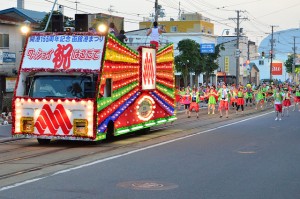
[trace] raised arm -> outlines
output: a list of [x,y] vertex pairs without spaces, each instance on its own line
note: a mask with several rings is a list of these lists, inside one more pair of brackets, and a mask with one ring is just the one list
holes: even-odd
[[149,29],[147,33],[147,37],[148,36],[151,34],[152,30],[153,29]]

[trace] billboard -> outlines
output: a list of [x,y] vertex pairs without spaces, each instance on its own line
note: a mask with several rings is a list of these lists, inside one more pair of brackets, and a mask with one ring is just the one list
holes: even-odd
[[272,75],[282,75],[283,71],[282,73],[283,67],[282,69],[283,64],[281,63],[272,63]]
[[100,70],[101,62],[105,40],[105,36],[91,35],[33,35],[29,37],[22,65],[22,68],[33,68],[62,69],[66,70],[69,69],[83,69]]

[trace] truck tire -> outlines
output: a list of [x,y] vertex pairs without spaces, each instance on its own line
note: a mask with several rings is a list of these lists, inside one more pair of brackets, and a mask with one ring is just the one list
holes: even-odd
[[114,122],[112,121],[110,121],[107,126],[107,128],[106,139],[110,141],[114,140],[114,133],[115,129],[114,126]]
[[38,143],[41,145],[46,145],[50,144],[51,139],[41,139],[37,138]]

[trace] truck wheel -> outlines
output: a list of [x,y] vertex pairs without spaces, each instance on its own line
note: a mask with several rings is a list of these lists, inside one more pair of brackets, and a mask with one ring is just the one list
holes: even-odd
[[49,144],[51,140],[49,139],[38,139],[40,138],[37,139],[39,144],[42,145],[48,145]]
[[141,130],[142,134],[146,134],[150,133],[150,127],[146,128],[145,128]]
[[107,128],[106,139],[110,141],[114,139],[114,130],[115,132],[114,126],[114,122],[112,121],[111,120],[108,124]]

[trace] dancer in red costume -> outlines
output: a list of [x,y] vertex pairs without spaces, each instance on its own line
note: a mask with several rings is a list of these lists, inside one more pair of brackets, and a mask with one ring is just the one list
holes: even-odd
[[290,101],[291,97],[291,93],[287,88],[284,90],[283,105],[283,115],[286,115],[288,118],[289,114],[289,108],[291,105],[291,99]]

